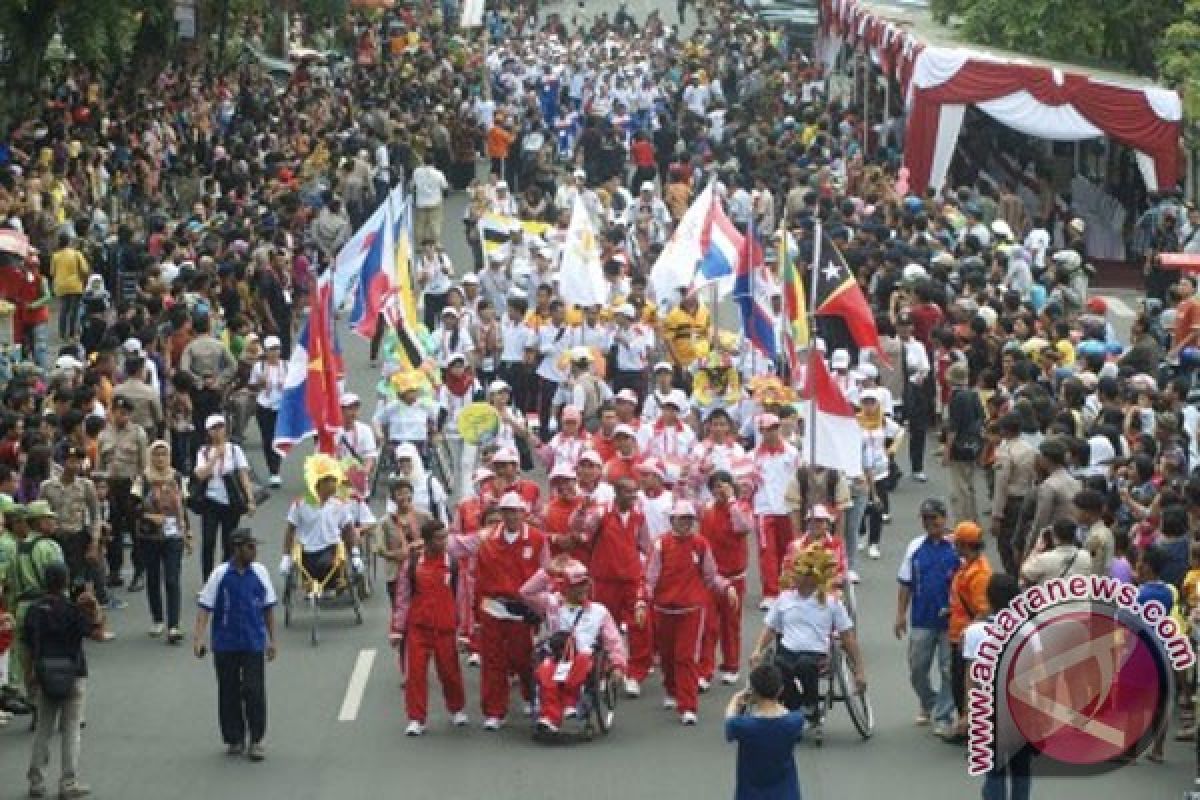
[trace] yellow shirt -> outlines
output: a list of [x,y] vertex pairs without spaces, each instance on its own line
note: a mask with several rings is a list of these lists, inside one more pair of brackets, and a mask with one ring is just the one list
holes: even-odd
[[56,251],[51,258],[51,274],[54,285],[54,291],[57,296],[82,294],[84,290],[84,283],[90,271],[87,259],[76,249],[69,247]]
[[1060,365],[1064,367],[1072,366],[1076,362],[1075,348],[1069,340],[1061,339],[1054,343],[1054,348],[1060,355]]
[[681,367],[690,367],[707,349],[706,343],[711,334],[711,319],[706,306],[699,305],[694,314],[690,314],[678,306],[671,310],[664,320],[665,335],[675,364]]

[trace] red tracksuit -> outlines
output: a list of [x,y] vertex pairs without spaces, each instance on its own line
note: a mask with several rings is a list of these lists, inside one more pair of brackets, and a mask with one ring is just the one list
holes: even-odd
[[616,456],[616,451],[613,437],[604,436],[602,433],[598,432],[592,436],[592,448],[600,457],[602,462],[606,463]]
[[764,599],[774,599],[779,595],[780,587],[779,583],[783,558],[794,536],[792,522],[789,516],[764,514],[758,517],[759,558],[762,595]]
[[501,524],[481,533],[451,538],[454,555],[473,552],[476,557],[476,589],[481,599],[480,634],[482,712],[485,717],[502,718],[506,715],[510,690],[510,676],[519,678],[523,698],[528,702],[532,701],[532,627],[521,620],[508,618],[497,606],[497,601],[520,601],[520,587],[546,562],[543,533],[525,524],[512,543],[505,541]]
[[415,569],[415,586],[410,585],[411,566],[406,562],[401,566],[397,580],[396,603],[393,615],[393,632],[404,632],[407,657],[405,697],[408,718],[422,723],[426,722],[428,692],[427,681],[428,663],[432,656],[442,688],[447,710],[452,714],[463,710],[465,703],[463,681],[456,646],[456,601],[452,578],[451,555],[445,554],[439,557],[420,556]]
[[680,713],[698,711],[698,670],[704,625],[710,590],[726,591],[729,584],[719,573],[708,542],[697,535],[679,535],[673,532],[656,541],[647,565],[646,586],[655,614],[655,637],[667,695],[675,699]]
[[[469,649],[473,654],[479,651],[477,624],[478,616],[478,597],[474,587],[475,578],[474,557],[468,556],[459,559],[458,602],[458,636],[469,639]],[[485,502],[482,495],[478,497],[469,497],[458,504],[454,519],[453,530],[457,533],[465,533],[477,531],[482,525]]]
[[616,454],[606,462],[604,469],[604,480],[615,486],[618,481],[624,478],[628,478],[637,481],[639,477],[637,469],[642,460],[641,454],[636,454],[629,459]]
[[699,534],[708,541],[719,573],[737,590],[739,601],[738,609],[731,608],[725,596],[710,591],[710,601],[704,632],[704,644],[699,668],[700,676],[711,680],[715,670],[715,653],[719,642],[721,650],[720,671],[738,673],[740,660],[741,620],[741,603],[745,595],[745,577],[748,561],[748,546],[747,535],[753,531],[754,520],[752,511],[747,502],[718,503],[714,501],[705,508],[700,517]]
[[629,678],[640,682],[647,676],[653,660],[653,639],[650,619],[642,627],[636,624],[636,607],[642,587],[643,572],[642,555],[651,551],[652,545],[642,512],[632,509],[623,515],[614,507],[606,511],[591,526],[591,551],[590,572],[592,580],[592,598],[607,608],[618,626],[624,626],[628,635],[630,656],[627,674]]
[[556,556],[564,553],[586,565],[590,562],[590,547],[585,543],[564,547],[561,540],[562,535],[571,530],[572,515],[583,506],[584,497],[579,495],[567,500],[556,494],[547,503],[543,513],[544,525],[552,556]]

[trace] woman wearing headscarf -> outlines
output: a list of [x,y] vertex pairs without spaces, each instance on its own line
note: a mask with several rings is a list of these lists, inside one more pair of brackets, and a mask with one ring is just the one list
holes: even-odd
[[[166,628],[168,644],[176,645],[184,639],[180,629],[181,586],[180,579],[183,555],[192,551],[192,537],[188,516],[185,510],[181,481],[172,464],[170,444],[163,440],[157,440],[148,447],[149,463],[133,484],[132,493],[140,503],[140,513],[136,533],[140,541],[146,577],[146,593],[152,621],[150,636],[160,637]],[[166,596],[166,619],[164,627],[163,591]]]
[[417,508],[446,523],[448,512],[447,506],[449,498],[445,489],[438,479],[427,471],[415,446],[406,442],[397,447],[396,454],[397,465],[395,474],[408,480],[412,486],[413,496],[412,505]]

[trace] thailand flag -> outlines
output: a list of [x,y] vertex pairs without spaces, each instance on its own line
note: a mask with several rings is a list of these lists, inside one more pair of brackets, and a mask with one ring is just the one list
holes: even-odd
[[332,329],[332,287],[327,274],[319,279],[311,296],[310,316],[302,328],[289,360],[272,447],[282,455],[286,455],[294,444],[311,435],[317,435],[319,451],[332,454],[334,450],[334,435],[342,426],[340,403],[340,380],[344,373],[341,352]]
[[692,285],[692,291],[716,282],[719,295],[726,296],[733,290],[736,271],[744,239],[724,212],[715,192],[709,192],[710,202],[700,242],[701,256]]
[[368,249],[354,292],[349,324],[354,331],[365,338],[374,338],[380,314],[393,288],[395,253],[391,215],[391,203],[384,203],[384,213],[380,220],[378,228],[367,235]]
[[769,299],[771,284],[764,272],[764,257],[761,245],[758,241],[751,219],[741,250],[733,292],[733,298],[741,313],[744,337],[753,347],[773,359],[776,353],[775,321],[770,311]]

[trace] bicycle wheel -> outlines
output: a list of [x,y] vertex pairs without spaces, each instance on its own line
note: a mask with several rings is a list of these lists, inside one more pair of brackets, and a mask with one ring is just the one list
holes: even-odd
[[842,590],[842,601],[851,620],[857,623],[857,594],[855,586],[852,581],[846,580],[843,585]]
[[841,700],[845,705],[854,726],[864,740],[868,739],[872,736],[874,728],[874,718],[873,709],[866,691],[859,692],[855,685],[852,669],[848,658],[842,653],[840,645],[835,645],[837,669],[833,671],[833,678],[837,685]]
[[617,703],[618,689],[612,675],[607,658],[602,656],[601,663],[594,672],[591,691],[593,695],[593,713],[595,717],[597,729],[603,734],[607,734],[611,729],[615,720],[615,711]]

